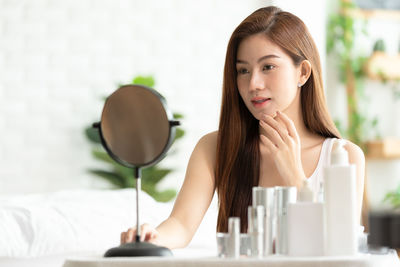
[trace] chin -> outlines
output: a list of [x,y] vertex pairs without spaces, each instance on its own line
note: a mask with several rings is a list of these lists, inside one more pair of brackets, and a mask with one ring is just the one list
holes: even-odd
[[274,117],[276,114],[276,110],[272,111],[264,110],[260,111],[258,111],[252,112],[252,115],[258,120],[260,120],[261,119],[263,115],[268,115]]

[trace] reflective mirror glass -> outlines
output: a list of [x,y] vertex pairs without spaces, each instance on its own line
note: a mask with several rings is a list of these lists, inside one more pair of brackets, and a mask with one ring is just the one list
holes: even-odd
[[101,121],[101,132],[102,138],[110,155],[116,160],[122,164],[129,167],[140,167],[153,164],[157,161],[161,159],[171,143],[173,127],[171,127],[172,114],[167,110],[164,98],[153,89],[138,85],[127,85],[121,87],[108,97],[104,106]]

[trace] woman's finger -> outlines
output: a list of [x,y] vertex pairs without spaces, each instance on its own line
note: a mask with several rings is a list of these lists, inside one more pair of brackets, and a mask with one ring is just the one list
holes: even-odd
[[293,122],[287,115],[282,112],[278,111],[277,112],[277,116],[283,121],[286,126],[288,130],[289,135],[296,140],[297,143],[300,143],[300,139],[298,135],[297,131]]
[[126,234],[126,243],[133,242],[134,238],[134,237],[136,234],[136,227],[128,229],[127,233]]
[[267,153],[271,154],[276,153],[277,148],[276,146],[270,139],[263,135],[260,135],[260,140],[261,142],[264,146],[267,151]]
[[276,118],[269,117],[271,116],[266,116],[266,122],[273,128],[277,131],[281,138],[286,144],[289,142],[290,142],[290,138],[288,130],[286,126],[278,116],[274,117]]
[[157,238],[158,234],[158,232],[156,230],[152,233],[151,238],[152,239],[153,239]]
[[125,237],[126,233],[124,232],[122,232],[121,235],[120,240],[120,244],[125,244],[126,242],[125,241]]
[[288,144],[289,147],[293,147],[296,143],[297,145],[296,137],[292,137],[289,133],[289,131],[286,125],[286,124],[283,120],[281,116],[276,116],[274,119],[285,129],[284,132],[284,136],[285,136],[284,140],[286,144]]
[[143,224],[141,227],[141,234],[140,239],[141,241],[145,241],[146,239],[146,241],[150,239],[152,228],[147,224]]
[[264,120],[260,120],[260,125],[263,129],[269,139],[278,147],[282,147],[284,144],[284,143],[280,135],[269,123],[270,119],[269,120],[268,116],[265,116]]

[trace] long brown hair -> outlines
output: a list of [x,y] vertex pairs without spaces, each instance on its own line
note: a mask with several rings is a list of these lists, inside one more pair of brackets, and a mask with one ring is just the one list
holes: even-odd
[[339,137],[340,135],[327,110],[323,88],[320,61],[319,55],[315,44],[304,23],[297,17],[291,13],[285,12],[276,7],[270,6],[257,10],[245,19],[234,31],[228,44],[224,69],[223,90],[217,145],[216,172],[216,188],[219,200],[219,211],[217,225],[217,232],[227,232],[228,217],[241,217],[241,232],[247,232],[247,208],[251,203],[252,186],[257,186],[259,182],[260,160],[258,120],[249,112],[238,92],[237,83],[236,60],[238,47],[241,41],[252,34],[264,33],[268,39],[282,48],[291,58],[295,65],[299,65],[303,60],[307,60],[311,63],[312,69],[310,77],[302,87],[300,97],[302,113],[305,125],[311,132],[324,137]]

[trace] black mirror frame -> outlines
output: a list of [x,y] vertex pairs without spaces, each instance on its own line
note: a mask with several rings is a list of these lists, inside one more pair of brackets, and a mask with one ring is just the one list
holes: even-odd
[[[155,159],[142,165],[133,165],[130,163],[125,161],[114,154],[105,141],[104,136],[102,131],[101,122],[93,123],[93,127],[98,129],[101,142],[103,146],[112,159],[124,166],[129,168],[146,167],[154,165],[163,159],[166,155],[168,150],[172,144],[175,138],[176,132],[175,126],[179,126],[181,122],[174,120],[173,115],[167,107],[165,98],[155,90],[149,87],[141,85],[133,84],[129,84],[121,86],[115,91],[111,95],[115,93],[118,90],[124,87],[131,86],[138,86],[143,88],[149,91],[155,95],[160,101],[163,107],[169,122],[169,132],[168,141],[160,153],[160,154],[155,157]],[[108,98],[107,98],[104,106],[105,108]],[[104,108],[103,109],[102,114],[104,110]]]

